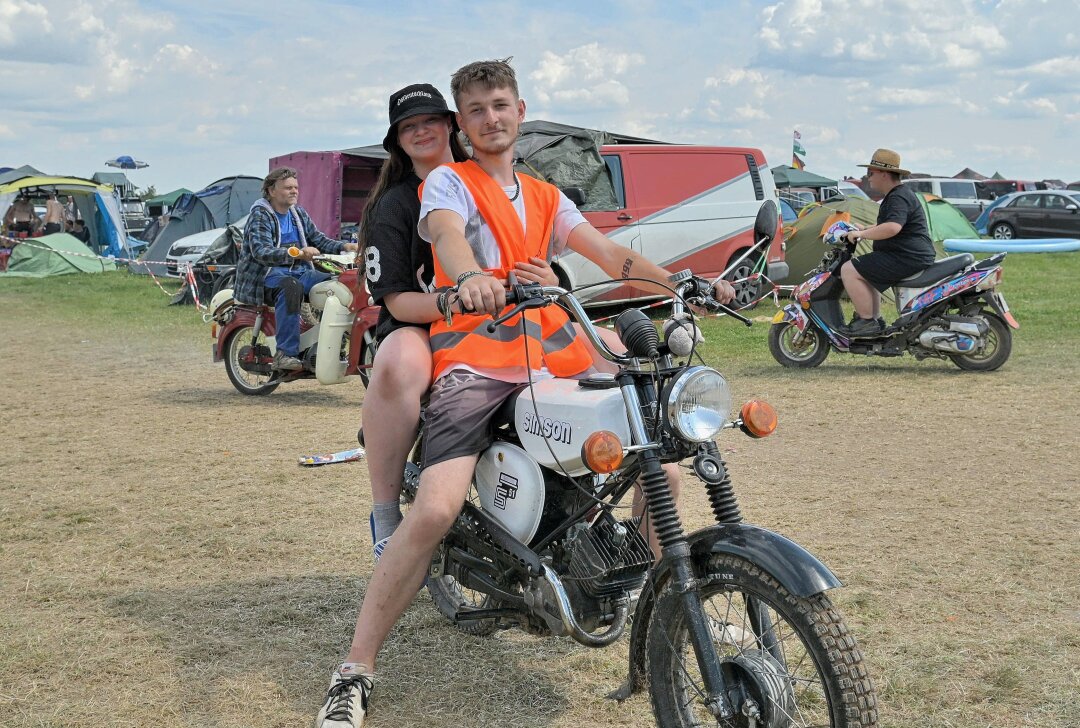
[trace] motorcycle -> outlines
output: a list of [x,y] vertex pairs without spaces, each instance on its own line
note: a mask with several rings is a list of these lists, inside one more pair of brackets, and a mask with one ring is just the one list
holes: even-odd
[[245,395],[268,395],[281,384],[303,379],[315,378],[322,384],[344,383],[349,375],[359,375],[366,387],[376,348],[375,333],[379,308],[369,305],[367,294],[352,255],[323,254],[313,258],[314,266],[335,277],[314,285],[307,297],[316,325],[302,320],[299,357],[304,369],[292,371],[277,371],[272,366],[275,349],[275,332],[274,289],[266,289],[265,299],[262,305],[238,304],[233,297],[233,288],[222,289],[212,298],[207,317],[211,325],[214,362],[224,361],[226,372],[235,389]]
[[845,290],[839,268],[854,256],[855,245],[844,237],[826,234],[824,238],[830,245],[817,268],[792,293],[793,300],[774,315],[769,334],[769,349],[776,361],[787,368],[811,368],[820,365],[831,351],[872,356],[899,356],[909,352],[918,360],[929,358],[949,359],[962,369],[972,371],[993,371],[1004,365],[1012,351],[1012,329],[1020,328],[1002,294],[996,290],[1002,279],[1001,264],[1007,253],[998,253],[977,263],[970,252],[945,258],[897,284],[892,290],[899,318],[875,336],[854,338],[846,333],[840,299]]
[[[826,592],[842,584],[812,553],[777,533],[743,522],[727,466],[713,439],[724,430],[739,430],[754,438],[769,436],[778,423],[775,410],[764,401],[751,400],[732,418],[728,383],[716,369],[691,363],[701,333],[688,322],[684,302],[716,310],[709,284],[683,272],[673,277],[677,292],[663,341],[653,322],[637,309],[621,313],[614,327],[628,352],[616,355],[598,338],[578,300],[563,288],[512,283],[508,295],[509,310],[489,324],[489,331],[527,309],[560,304],[581,326],[594,347],[619,367],[616,374],[596,374],[580,380],[547,379],[530,383],[507,401],[496,419],[496,441],[478,457],[470,498],[434,554],[426,584],[437,610],[460,629],[475,636],[515,627],[533,634],[567,637],[595,649],[616,643],[630,625],[628,678],[610,697],[623,701],[647,684],[656,720],[662,728],[707,725],[775,727],[876,725],[876,697],[859,648]],[[685,534],[662,464],[688,460],[707,493],[716,525]],[[662,552],[656,563],[638,518],[619,515],[622,501],[640,483],[648,503],[642,516],[655,530]],[[417,497],[423,427],[405,470],[402,497],[407,505]],[[748,326],[752,322],[727,309]]]

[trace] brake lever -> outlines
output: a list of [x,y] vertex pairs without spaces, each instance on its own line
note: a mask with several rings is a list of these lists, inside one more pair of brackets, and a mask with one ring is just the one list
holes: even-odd
[[530,298],[520,302],[508,311],[487,324],[487,329],[488,333],[494,333],[499,325],[525,310],[535,308],[540,308],[548,305],[549,301],[544,298]]

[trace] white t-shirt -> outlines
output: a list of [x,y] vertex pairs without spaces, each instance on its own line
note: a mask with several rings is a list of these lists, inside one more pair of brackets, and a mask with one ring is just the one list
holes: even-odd
[[[432,242],[425,217],[433,210],[451,210],[457,213],[465,223],[465,235],[481,268],[489,269],[501,266],[501,252],[493,234],[481,216],[472,195],[459,175],[450,167],[442,166],[432,171],[425,180],[418,227],[419,236],[428,243]],[[559,205],[553,225],[554,240],[551,255],[561,254],[571,231],[586,220],[574,205],[563,193],[559,192]],[[524,227],[525,221],[524,195],[519,194],[512,203]],[[517,184],[502,188],[508,198],[513,197],[517,189]]]
[[[430,243],[431,237],[427,223],[427,214],[434,210],[451,210],[457,213],[465,223],[465,236],[479,265],[486,269],[502,267],[501,252],[492,232],[481,216],[471,193],[459,175],[450,167],[442,166],[432,171],[426,178],[422,195],[418,232],[421,238]],[[560,191],[558,208],[554,221],[551,255],[559,254],[565,249],[567,239],[574,228],[587,221],[572,202]],[[529,372],[526,366],[503,369],[491,369],[454,364],[442,373],[442,377],[453,371],[470,371],[485,377],[509,382],[522,383],[529,381]],[[524,195],[519,194],[512,202],[524,229],[525,223]],[[517,189],[517,184],[502,188],[508,199],[513,197]],[[551,377],[545,368],[532,374],[534,380]]]

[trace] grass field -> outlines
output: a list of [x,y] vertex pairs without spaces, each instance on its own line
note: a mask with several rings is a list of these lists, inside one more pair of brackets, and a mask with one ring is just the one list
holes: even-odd
[[[371,499],[363,463],[300,470],[296,455],[350,448],[364,399],[359,380],[334,388],[303,382],[258,399],[237,395],[210,356],[209,328],[191,307],[172,307],[149,279],[117,273],[36,280],[1,280],[4,448],[0,449],[0,726],[309,726],[331,668],[344,652],[371,563],[366,521]],[[948,362],[832,356],[818,370],[797,372],[779,368],[766,349],[768,301],[752,313],[760,322],[750,329],[724,319],[707,321],[705,359],[727,374],[738,399],[762,395],[778,406],[781,429],[763,442],[728,433],[720,441],[747,519],[796,539],[833,568],[846,583],[833,596],[860,642],[878,689],[883,726],[1075,728],[1080,722],[1080,455],[1077,451],[1080,362],[1079,256],[1064,254],[1008,257],[1003,290],[1020,324],[1011,360],[995,374],[966,374]],[[643,695],[617,705],[601,697],[625,676],[626,641],[601,651],[507,631],[487,640],[463,636],[442,620],[422,594],[393,634],[381,665],[371,726],[648,726],[653,718]],[[684,511],[691,528],[707,525],[704,496],[688,483]]]

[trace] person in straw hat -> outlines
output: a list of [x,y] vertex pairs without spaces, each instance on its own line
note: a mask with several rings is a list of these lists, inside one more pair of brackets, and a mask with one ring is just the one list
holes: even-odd
[[910,172],[902,168],[899,153],[882,147],[874,152],[870,163],[859,165],[867,168],[867,180],[872,190],[883,195],[876,225],[862,230],[853,230],[847,234],[848,239],[854,241],[865,239],[874,241],[872,251],[847,262],[841,268],[842,280],[855,309],[855,315],[847,330],[852,337],[871,337],[881,333],[886,325],[880,314],[880,293],[901,280],[922,271],[934,262],[935,254],[924,211],[913,190],[900,182]]

